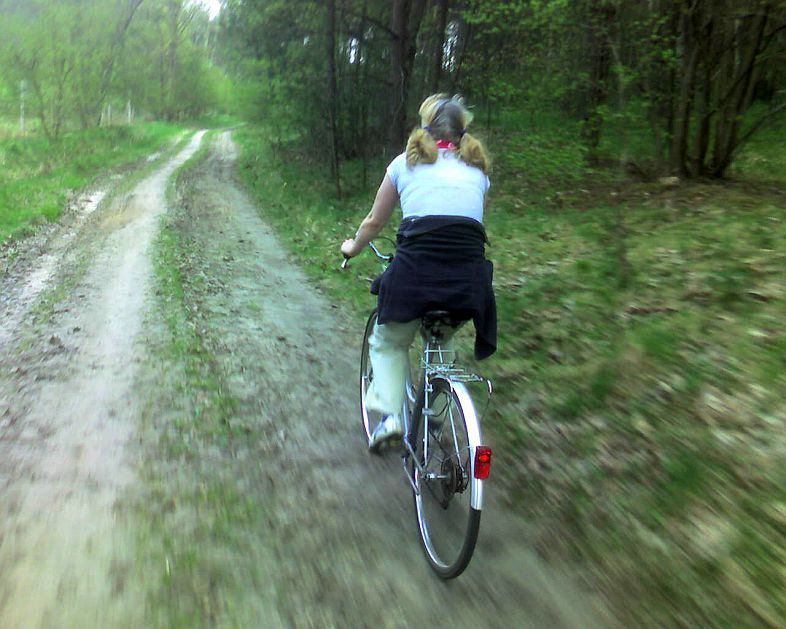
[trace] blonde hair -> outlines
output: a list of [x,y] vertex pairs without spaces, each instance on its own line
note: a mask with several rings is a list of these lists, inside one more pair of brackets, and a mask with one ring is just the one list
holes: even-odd
[[424,100],[419,110],[422,126],[413,130],[408,139],[406,149],[406,159],[408,166],[412,167],[420,163],[434,163],[438,156],[437,140],[446,140],[458,145],[459,158],[466,163],[488,173],[490,168],[490,160],[482,143],[466,131],[473,118],[472,113],[466,108],[463,98],[457,95],[450,97],[444,94],[434,94]]

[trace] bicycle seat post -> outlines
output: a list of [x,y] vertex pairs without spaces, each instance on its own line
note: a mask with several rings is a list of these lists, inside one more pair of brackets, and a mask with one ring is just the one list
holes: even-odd
[[444,364],[448,362],[453,362],[446,359],[445,353],[451,354],[453,350],[444,350],[443,345],[446,336],[444,331],[446,326],[451,329],[455,329],[461,326],[467,320],[454,313],[443,310],[427,311],[422,319],[421,332],[426,344],[426,362],[429,364],[433,363]]

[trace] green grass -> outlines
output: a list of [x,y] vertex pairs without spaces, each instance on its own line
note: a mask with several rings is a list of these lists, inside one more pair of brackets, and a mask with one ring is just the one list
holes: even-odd
[[782,148],[782,138],[786,137],[786,117],[782,117],[773,119],[762,127],[756,135],[752,136],[749,142],[743,146],[731,170],[732,177],[743,177],[750,180],[777,180],[783,183],[786,178],[786,153]]
[[[18,117],[10,117],[0,115],[0,140],[13,137],[16,137],[20,135],[20,126]],[[38,133],[40,127],[39,120],[36,118],[26,120],[26,133]]]
[[[149,588],[147,619],[155,626],[188,627],[215,613],[211,608],[210,584],[197,575],[211,573],[201,549],[201,540],[215,533],[214,528],[221,519],[214,505],[219,503],[224,509],[241,503],[226,492],[227,486],[214,487],[215,479],[199,470],[200,446],[208,441],[215,447],[225,447],[230,402],[217,385],[211,366],[210,352],[190,320],[186,302],[186,289],[189,279],[181,264],[185,246],[171,218],[166,218],[156,243],[157,320],[164,323],[165,333],[152,348],[155,364],[167,370],[164,379],[175,392],[169,400],[150,399],[150,391],[160,389],[147,383],[141,385],[150,400],[150,407],[144,412],[151,441],[148,451],[156,454],[144,465],[145,495],[139,511],[146,525],[138,528],[139,551]],[[177,472],[185,467],[192,475],[188,490]],[[239,515],[224,512],[224,519]],[[214,500],[214,493],[223,496],[219,502]],[[160,414],[161,407],[168,408],[167,413]]]
[[[495,160],[487,222],[500,321],[500,351],[477,369],[494,379],[498,394],[485,424],[497,453],[497,473],[510,489],[510,502],[526,517],[544,525],[540,546],[546,555],[578,559],[588,580],[606,596],[624,626],[777,626],[786,615],[786,464],[786,409],[783,393],[786,389],[786,227],[783,179],[785,155],[781,143],[762,137],[745,148],[728,183],[665,185],[626,182],[617,171],[586,167],[575,127],[555,121],[534,129],[513,119],[493,134],[489,147]],[[248,126],[235,132],[242,149],[241,173],[266,218],[330,299],[358,317],[373,304],[366,281],[380,270],[368,254],[357,259],[348,273],[337,272],[340,240],[352,234],[370,206],[373,193],[352,188],[360,178],[356,163],[343,166],[347,198],[337,201],[331,184],[307,158],[282,146],[272,147],[265,130]],[[647,143],[635,135],[626,140],[634,149]],[[609,137],[605,148],[620,146],[617,138]]]
[[131,163],[159,149],[174,138],[182,129],[176,126],[162,123],[147,123],[124,127],[114,127],[110,129],[94,129],[66,134],[59,141],[51,142],[40,136],[0,140],[0,242],[16,235],[20,235],[38,222],[56,220],[64,208],[69,195],[88,184],[111,169]]
[[[184,528],[175,533],[172,518],[181,517],[193,509],[210,511],[212,501],[208,499],[205,479],[192,483],[194,490],[187,492],[174,482],[176,470],[193,461],[198,454],[196,447],[208,432],[223,442],[222,429],[228,422],[227,410],[232,404],[220,392],[211,369],[210,353],[189,317],[186,296],[188,282],[192,280],[182,265],[185,245],[176,226],[176,219],[170,214],[162,222],[162,228],[155,244],[155,263],[157,294],[155,318],[164,324],[164,335],[151,335],[158,343],[151,348],[154,364],[165,367],[166,381],[175,392],[168,404],[169,411],[162,415],[158,413],[162,400],[149,399],[151,388],[147,382],[140,385],[147,392],[151,407],[145,411],[148,432],[153,433],[149,450],[156,454],[145,466],[146,495],[140,511],[147,525],[139,529],[140,552],[143,560],[152,564],[155,584],[151,584],[148,617],[155,626],[190,627],[210,611],[203,608],[209,588],[207,584],[189,582],[187,589],[181,584],[199,569],[201,561],[199,544],[194,543],[194,536],[205,534],[210,525],[201,518],[184,517]],[[205,156],[203,149],[178,171],[185,172]],[[174,199],[175,174],[166,194],[170,205]],[[220,504],[235,504],[228,499]]]
[[201,116],[192,122],[193,126],[197,127],[214,129],[235,127],[243,124],[243,120],[231,114],[226,114],[214,113]]
[[137,506],[139,569],[149,591],[145,618],[150,626],[169,628],[203,626],[248,626],[268,581],[263,566],[272,565],[265,553],[271,552],[269,546],[251,542],[249,530],[262,537],[271,525],[264,494],[248,493],[249,441],[261,440],[256,427],[238,424],[234,418],[237,400],[230,395],[213,349],[218,341],[206,320],[200,301],[207,291],[200,248],[189,229],[193,217],[188,216],[192,201],[178,194],[195,194],[183,180],[205,159],[212,134],[207,134],[199,151],[173,176],[166,193],[170,210],[164,218],[154,248],[156,291],[146,337],[150,359],[147,380],[138,383],[140,395],[149,402],[143,414],[146,457],[142,467],[144,489]]

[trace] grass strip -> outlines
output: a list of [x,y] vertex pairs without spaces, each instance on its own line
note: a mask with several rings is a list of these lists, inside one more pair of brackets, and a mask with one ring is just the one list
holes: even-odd
[[52,142],[41,136],[0,140],[0,164],[4,165],[0,172],[0,242],[24,235],[39,221],[55,221],[64,209],[68,196],[110,170],[136,161],[162,148],[182,131],[181,127],[164,123],[141,123],[127,127],[114,127],[106,129],[94,129],[66,134],[59,140]]
[[138,387],[149,402],[144,412],[145,461],[142,473],[144,488],[138,506],[138,549],[142,574],[148,584],[148,620],[151,626],[169,628],[203,626],[252,626],[264,612],[257,609],[268,582],[263,566],[271,564],[260,559],[268,550],[249,538],[249,530],[262,537],[269,524],[262,496],[248,490],[248,442],[256,437],[253,427],[232,422],[237,401],[228,391],[224,375],[212,349],[221,341],[215,338],[202,301],[210,291],[204,271],[208,263],[193,230],[195,217],[189,214],[195,192],[192,177],[207,156],[213,133],[208,133],[199,151],[174,174],[167,189],[168,209],[154,248],[156,291],[146,339],[151,360]]

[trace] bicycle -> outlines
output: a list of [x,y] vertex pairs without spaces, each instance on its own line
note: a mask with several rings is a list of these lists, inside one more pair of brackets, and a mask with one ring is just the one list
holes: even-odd
[[[449,337],[446,328],[453,332],[465,322],[446,311],[431,311],[422,319],[421,332],[423,348],[416,366],[418,374],[414,380],[410,369],[401,416],[404,427],[401,453],[404,470],[412,490],[420,542],[430,566],[443,579],[455,578],[463,572],[471,560],[478,537],[483,499],[483,485],[490,473],[491,449],[483,443],[479,417],[467,384],[485,383],[488,396],[486,408],[493,393],[492,382],[457,365],[455,350],[444,344]],[[360,410],[366,437],[370,438],[382,415],[366,407],[365,394],[374,376],[369,357],[369,338],[376,322],[377,314],[376,308],[370,315],[365,328],[360,361]],[[370,242],[370,247],[376,256],[388,264],[394,256],[383,254]],[[346,268],[348,260],[341,267]]]

